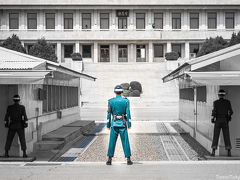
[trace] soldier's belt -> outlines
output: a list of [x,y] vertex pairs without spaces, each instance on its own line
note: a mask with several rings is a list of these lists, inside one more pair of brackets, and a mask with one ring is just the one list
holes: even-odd
[[113,116],[114,118],[113,117],[114,121],[120,120],[124,120],[124,115],[120,116],[115,115]]

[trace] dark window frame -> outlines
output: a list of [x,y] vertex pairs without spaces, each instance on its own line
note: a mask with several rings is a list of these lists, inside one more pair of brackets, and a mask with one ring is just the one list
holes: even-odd
[[[199,29],[199,13],[197,12],[192,12],[189,14],[190,20],[190,29]],[[193,22],[191,21],[193,21],[196,20],[197,22],[197,28],[193,28]],[[191,17],[191,15],[197,15],[197,17]]]
[[[19,29],[19,13],[9,13],[9,29]],[[11,21],[15,21],[18,23],[16,25]],[[17,15],[17,17],[11,17],[11,15]]]
[[[128,45],[118,45],[118,62],[128,62]],[[123,51],[122,52],[122,54],[126,54],[125,58],[124,56],[120,57],[120,55],[119,51]],[[126,49],[126,53],[123,53],[125,51]]]
[[[92,58],[92,45],[88,44],[84,44],[83,46],[82,44],[82,57],[85,58]],[[84,47],[89,47],[90,46],[90,56],[88,56],[89,53],[85,53],[84,51]]]
[[[207,15],[207,21],[208,29],[214,29],[212,30],[217,29],[217,12],[208,12]],[[211,20],[214,20],[215,22],[215,24],[213,26],[210,24]],[[214,13],[215,17],[210,17],[208,16],[213,15]]]
[[[27,29],[31,29],[29,30],[33,29],[37,29],[38,23],[37,17],[37,13],[27,13]],[[34,21],[35,19],[36,25],[34,28],[30,28],[30,21]],[[36,15],[36,17],[32,18],[34,17],[30,17],[30,15]]]
[[[153,28],[158,29],[163,29],[163,13],[159,12],[155,12],[154,15],[154,23],[155,27]],[[159,26],[160,28],[157,27],[156,20],[160,20],[161,22],[161,24]],[[156,17],[156,15],[159,15],[160,13],[162,17]]]
[[[146,29],[146,17],[145,13],[136,13],[136,28],[138,30],[142,30]],[[143,20],[143,26],[145,27],[141,28],[139,26],[139,21],[140,21]],[[139,15],[144,15],[144,17],[137,17]]]
[[[164,57],[164,45],[162,44],[154,44],[154,58],[160,58]],[[160,55],[155,54],[157,53],[156,48],[156,47],[161,47],[161,51]],[[159,52],[159,51],[158,50],[158,52]]]
[[[118,29],[128,29],[128,25],[127,22],[128,24],[127,17],[118,17]],[[126,26],[124,26],[124,19],[126,22]],[[121,21],[123,22],[120,22]]]
[[[73,28],[73,13],[64,13],[64,29],[65,29],[68,30],[66,29],[72,30]],[[67,17],[67,15],[71,15],[71,17]]]
[[[74,49],[74,45],[70,44],[65,44],[64,46],[64,58],[71,58],[71,54],[73,53]],[[72,51],[70,53],[70,51],[66,53],[66,49],[65,48],[72,46],[70,47],[72,47]]]
[[174,45],[175,46],[179,46],[180,47],[180,51],[179,52],[173,51],[179,54],[179,57],[182,57],[182,44],[173,44],[171,45],[172,47],[172,52],[173,50]]
[[[45,28],[48,29],[55,29],[56,21],[55,17],[56,19],[55,13],[45,13]],[[49,25],[52,24],[48,21],[53,21],[54,22],[53,25]],[[54,17],[48,17],[48,15],[54,15]],[[54,28],[51,28],[52,27]]]
[[[147,57],[146,53],[147,49],[146,51],[146,45],[144,44],[139,44],[137,45],[136,46],[136,62],[146,62],[147,61]],[[137,56],[140,54],[141,57],[141,49],[144,49],[145,53],[145,57],[144,58],[140,57]],[[140,53],[138,55],[138,50],[140,50]]]
[[[235,12],[225,12],[225,28],[228,29],[235,29]],[[227,25],[228,23],[227,22],[228,20],[232,20],[233,22],[232,21],[232,26],[228,27]],[[230,17],[227,17],[227,14],[231,14],[234,16]]]
[[[89,13],[82,13],[82,29],[91,29],[92,23],[92,19],[91,15],[93,14]],[[89,21],[89,27],[86,27],[86,26],[88,23],[85,24],[84,21]],[[84,15],[90,15],[90,17],[86,18],[88,17],[84,17]]]
[[[180,30],[182,27],[181,21],[182,17],[182,14],[179,12],[176,12],[172,13],[172,29],[176,30]],[[180,15],[180,17],[174,17],[174,15]]]
[[[105,30],[110,28],[110,18],[109,13],[100,13],[100,25],[100,29],[101,29]],[[107,28],[103,28],[104,25],[102,24],[103,20],[107,20]],[[107,18],[103,17],[101,17],[102,16],[104,15],[105,15],[109,16]]]

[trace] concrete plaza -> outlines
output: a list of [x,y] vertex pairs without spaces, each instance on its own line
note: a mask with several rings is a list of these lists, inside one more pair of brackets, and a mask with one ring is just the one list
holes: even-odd
[[104,162],[64,162],[58,163],[54,162],[16,163],[0,163],[0,179],[9,180],[21,179],[25,180],[30,179],[39,179],[43,180],[48,179],[54,180],[71,179],[116,179],[144,179],[173,180],[212,180],[217,179],[236,180],[240,179],[240,161],[198,161],[200,162],[192,161],[175,161],[169,162],[165,161],[159,162],[154,161],[148,162],[139,161],[134,163],[132,166],[127,166],[125,162],[119,162],[115,163],[111,166],[106,166]]

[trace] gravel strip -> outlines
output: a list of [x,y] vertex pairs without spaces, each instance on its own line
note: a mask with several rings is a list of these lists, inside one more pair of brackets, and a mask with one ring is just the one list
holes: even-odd
[[211,154],[198,142],[188,133],[186,133],[177,123],[173,123],[171,124],[180,134],[179,136],[175,136],[177,140],[189,158],[191,160],[192,160],[196,161],[200,159],[204,159],[204,156],[209,155]]

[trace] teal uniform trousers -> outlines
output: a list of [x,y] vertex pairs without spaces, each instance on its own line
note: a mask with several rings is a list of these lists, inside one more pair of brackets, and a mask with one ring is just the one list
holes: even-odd
[[[125,157],[129,157],[131,156],[131,152],[129,140],[128,136],[127,127],[131,127],[131,123],[130,120],[131,118],[129,104],[129,100],[126,98],[121,97],[123,96],[117,95],[116,98],[113,98],[108,101],[108,111],[107,120],[108,118],[107,127],[110,128],[111,126],[109,145],[108,152],[107,156],[112,157],[114,156],[114,153],[117,139],[119,134],[121,134],[120,135],[125,156]],[[121,120],[115,120],[111,118],[114,117],[115,114],[117,116],[126,115],[126,123],[125,123]]]

